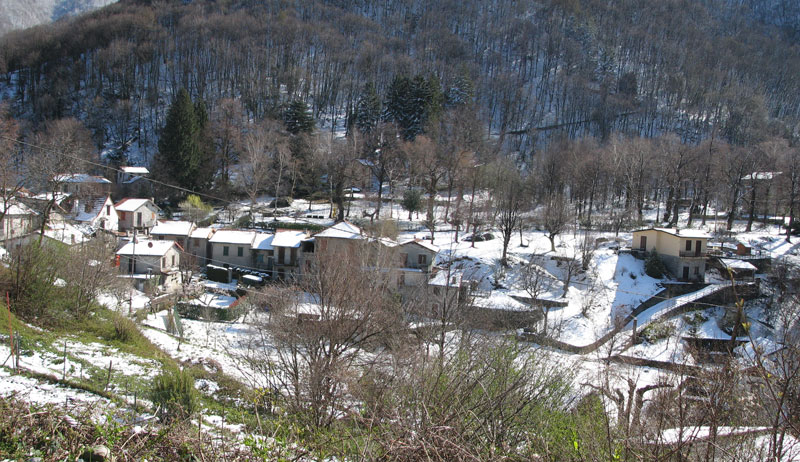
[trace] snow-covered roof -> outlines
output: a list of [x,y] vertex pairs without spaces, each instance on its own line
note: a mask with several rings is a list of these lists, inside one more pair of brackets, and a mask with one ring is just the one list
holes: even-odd
[[103,177],[90,175],[83,173],[76,173],[74,174],[61,174],[54,176],[53,180],[57,182],[68,183],[84,183],[107,184],[111,184],[111,181]]
[[124,166],[119,168],[125,173],[140,175],[149,174],[149,170],[145,167],[137,166]]
[[106,196],[106,197],[76,201],[73,210],[72,218],[77,221],[82,222],[91,222],[98,217],[106,204],[111,205],[110,197]]
[[208,239],[215,229],[208,227],[200,227],[202,228],[197,228],[192,231],[190,238],[195,239]]
[[349,239],[364,239],[360,228],[346,221],[342,221],[316,234],[315,237]]
[[415,239],[410,239],[400,243],[400,246],[410,245],[411,244],[415,244],[420,246],[435,253],[439,253],[439,248],[430,242],[425,240]]
[[687,228],[683,229],[671,228],[647,228],[633,231],[634,233],[639,232],[649,231],[653,230],[666,233],[674,236],[686,238],[705,238],[707,239],[711,237],[709,233],[703,230]]
[[262,233],[258,233],[255,237],[252,244],[252,249],[257,250],[272,250],[273,248],[272,242],[275,235],[273,234]]
[[296,248],[300,247],[301,243],[307,236],[305,232],[299,231],[279,231],[274,236],[272,243],[272,247],[283,247]]
[[30,198],[40,201],[49,201],[55,197],[55,204],[59,205],[65,200],[71,196],[71,193],[58,192],[54,193],[44,193],[35,195]]
[[[126,198],[115,204],[116,210],[124,212],[132,212],[137,210],[149,202],[149,203],[153,203],[149,199],[137,198]],[[153,204],[154,208],[156,206]]]
[[188,236],[194,227],[194,223],[189,221],[158,221],[151,231],[151,234],[156,235],[171,235]]
[[757,267],[746,261],[736,259],[724,258],[719,258],[720,262],[727,268],[735,270],[753,271],[757,270]]
[[176,244],[172,241],[160,241],[137,239],[137,243],[132,241],[125,244],[121,249],[117,251],[117,255],[155,256],[163,256]]
[[230,230],[222,229],[217,231],[209,241],[213,243],[246,244],[251,245],[257,232],[254,231]]
[[[10,216],[15,215],[37,215],[38,213],[33,210],[29,207],[22,203],[14,201],[10,201],[6,215]],[[5,208],[5,202],[0,198],[0,211]]]

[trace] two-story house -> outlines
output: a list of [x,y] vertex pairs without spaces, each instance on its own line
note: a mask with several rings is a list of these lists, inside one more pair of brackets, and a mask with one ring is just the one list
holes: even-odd
[[401,242],[399,245],[399,278],[398,285],[403,286],[417,286],[424,285],[427,281],[433,269],[434,261],[439,250],[438,247],[427,241],[416,239]]
[[150,199],[136,198],[126,198],[115,204],[119,219],[119,230],[123,232],[131,232],[135,230],[140,232],[146,234],[155,226],[160,209]]
[[85,225],[95,229],[100,229],[116,233],[119,228],[119,219],[117,211],[113,202],[110,196],[104,196],[102,197],[88,197],[78,198],[70,202],[71,208],[65,215],[65,217],[79,224]]
[[668,271],[680,280],[687,281],[704,281],[708,240],[710,236],[706,231],[692,229],[658,228],[650,228],[634,231],[633,235],[632,250],[642,252],[649,252],[656,250]]
[[180,273],[179,269],[181,256],[180,250],[174,241],[157,241],[137,238],[126,243],[116,253],[119,260],[120,273],[135,280],[139,289],[143,286],[144,281],[155,279],[157,284],[172,288],[180,284]]

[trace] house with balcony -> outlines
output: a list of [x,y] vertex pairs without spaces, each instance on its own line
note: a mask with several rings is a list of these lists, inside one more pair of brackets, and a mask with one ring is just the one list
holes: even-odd
[[416,239],[399,242],[398,249],[399,253],[398,282],[398,286],[420,286],[426,284],[432,272],[435,258],[439,251],[438,247],[427,241]]
[[157,241],[137,238],[126,243],[116,252],[122,277],[131,278],[139,290],[143,289],[146,282],[150,281],[159,285],[163,285],[169,289],[177,287],[181,282],[179,267],[180,263],[180,249],[174,241]]
[[703,230],[668,228],[650,228],[633,231],[632,252],[644,254],[655,250],[659,255],[667,270],[678,279],[684,281],[704,281],[706,265],[708,241],[711,236]]
[[114,205],[119,217],[119,230],[123,232],[128,232],[137,231],[146,234],[155,226],[160,209],[150,199],[138,198],[125,198]]

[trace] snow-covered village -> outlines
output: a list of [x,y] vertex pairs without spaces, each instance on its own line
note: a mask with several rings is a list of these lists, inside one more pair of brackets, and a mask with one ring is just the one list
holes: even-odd
[[800,461],[800,89],[796,81],[798,10],[782,2],[620,2],[447,2],[252,2],[106,0],[78,3],[0,8],[0,461],[641,461]]

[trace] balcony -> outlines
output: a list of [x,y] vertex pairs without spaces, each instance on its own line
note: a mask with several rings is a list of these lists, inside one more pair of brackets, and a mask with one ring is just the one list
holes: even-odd
[[694,250],[690,251],[680,251],[678,255],[682,258],[706,258],[706,252],[698,252]]

